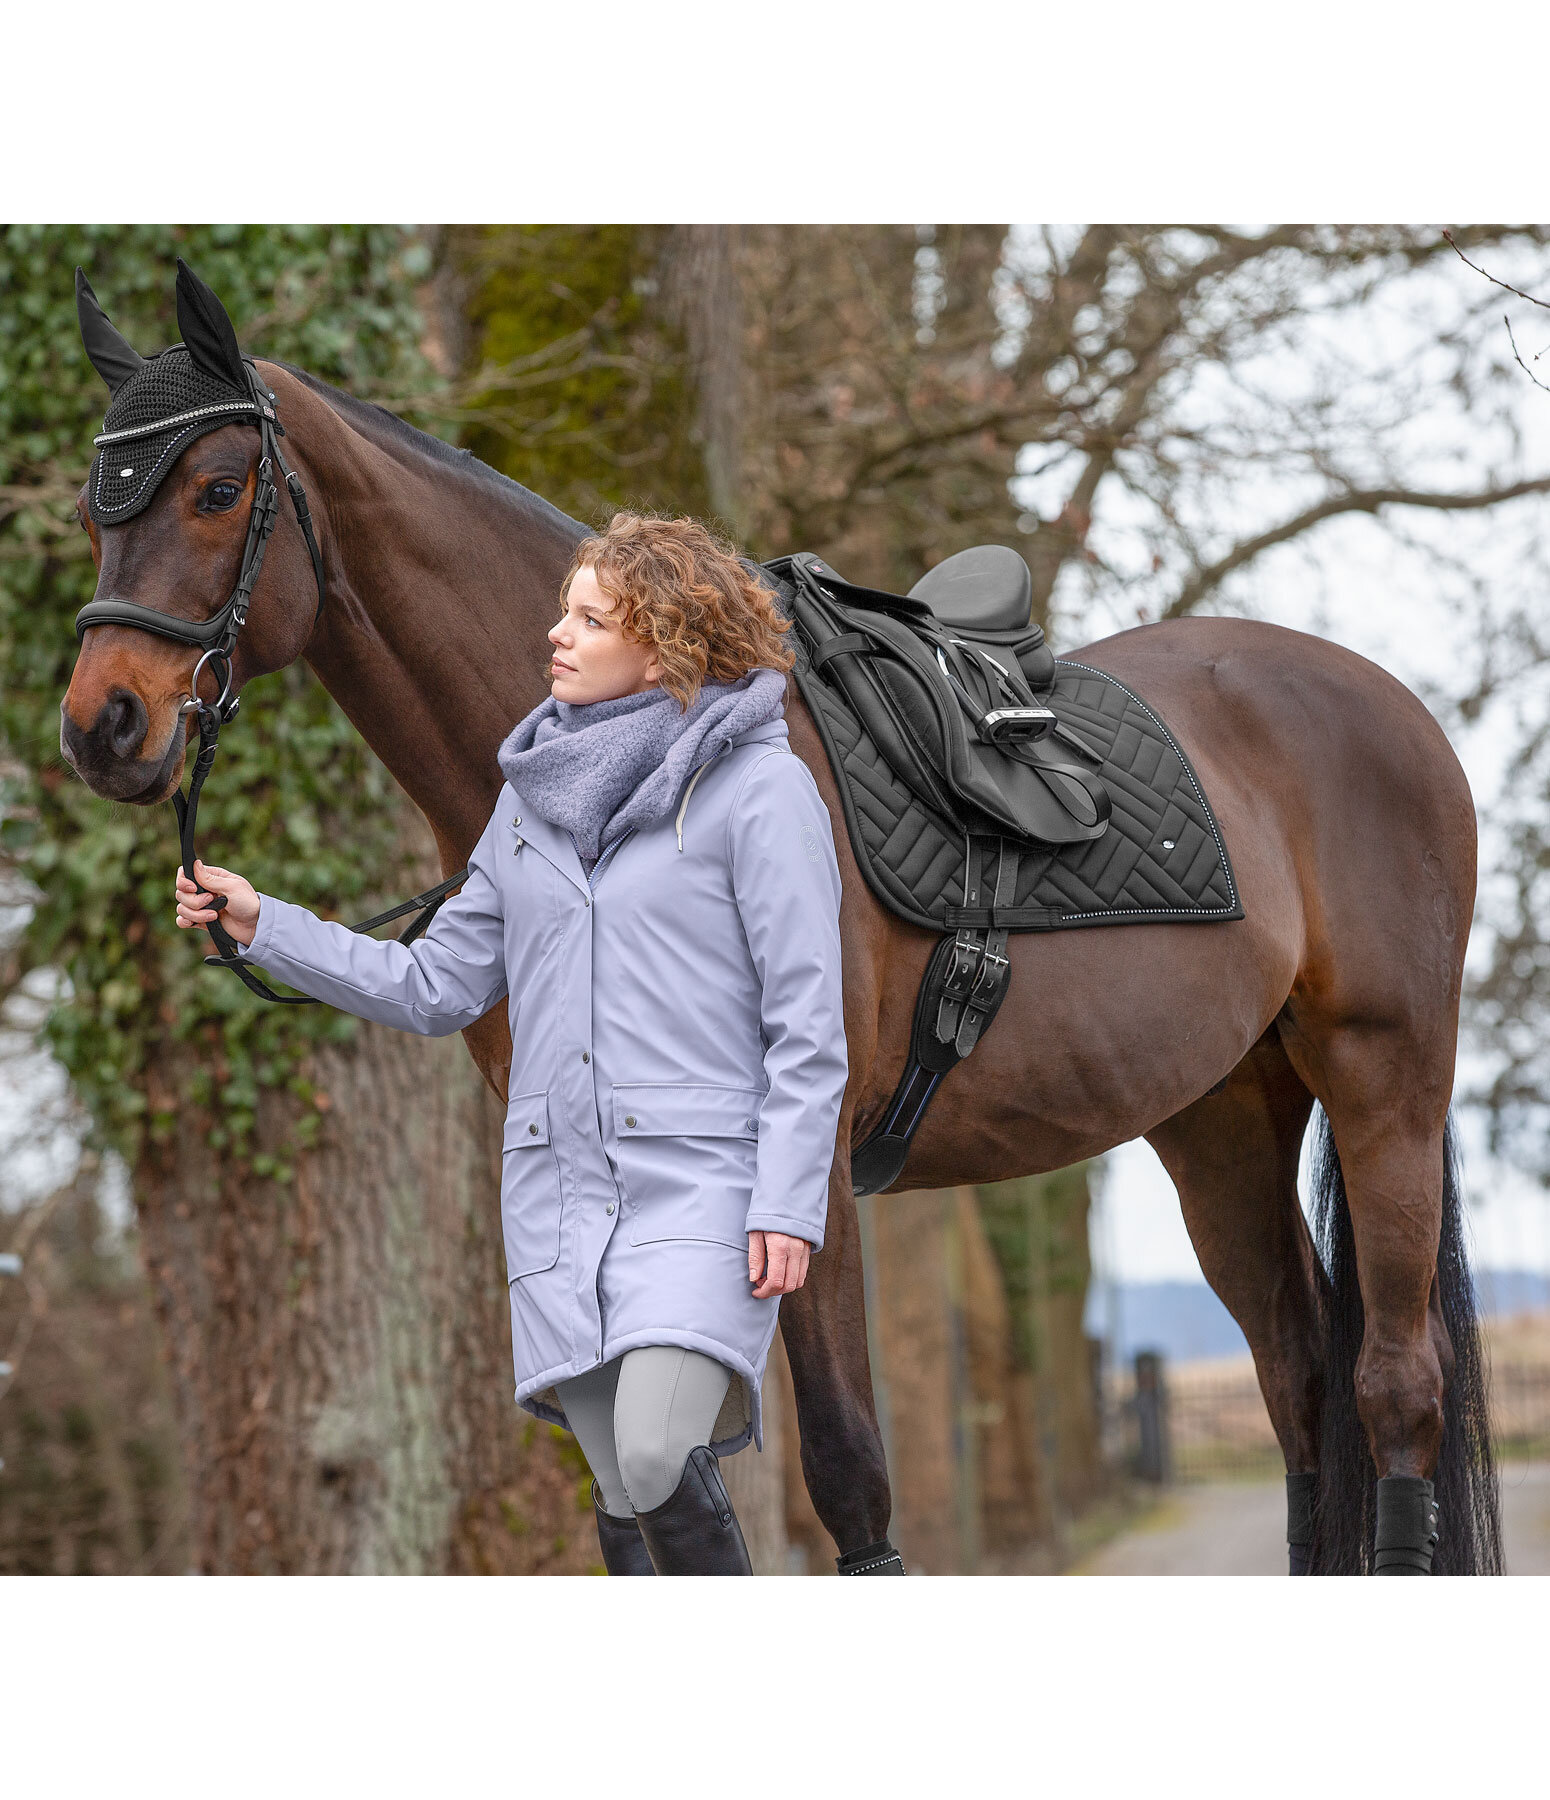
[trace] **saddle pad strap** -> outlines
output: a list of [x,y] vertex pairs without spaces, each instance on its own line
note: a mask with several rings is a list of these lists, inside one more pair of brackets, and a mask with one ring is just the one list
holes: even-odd
[[952,928],[984,929],[991,926],[1009,930],[1047,930],[1056,928],[1062,923],[1064,915],[1059,908],[1039,905],[1008,906],[991,909],[975,909],[949,905],[944,908],[943,924]]

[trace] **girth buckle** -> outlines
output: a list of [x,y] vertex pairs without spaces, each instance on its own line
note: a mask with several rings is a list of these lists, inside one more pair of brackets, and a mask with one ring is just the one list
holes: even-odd
[[994,1013],[1004,992],[1010,959],[1003,954],[1007,933],[998,929],[987,941],[983,960],[971,993],[964,1003],[959,1017],[954,1045],[961,1059],[971,1053],[985,1024]]
[[972,928],[962,927],[957,934],[951,954],[951,960],[943,985],[943,999],[961,999],[969,993],[974,974],[978,965],[983,942],[981,934]]

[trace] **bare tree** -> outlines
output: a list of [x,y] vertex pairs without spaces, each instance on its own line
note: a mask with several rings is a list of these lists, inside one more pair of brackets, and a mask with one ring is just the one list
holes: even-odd
[[[731,231],[746,333],[742,458],[759,499],[749,525],[763,548],[818,547],[859,579],[905,581],[966,542],[1017,534],[1034,572],[1036,610],[1045,617],[1058,602],[1074,613],[1123,585],[1132,618],[1175,616],[1198,608],[1261,557],[1342,515],[1479,510],[1550,489],[1545,470],[1449,482],[1447,448],[1425,453],[1402,429],[1420,409],[1467,403],[1471,431],[1510,425],[1509,359],[1490,355],[1488,303],[1458,306],[1366,355],[1353,354],[1351,328],[1382,296],[1421,306],[1437,269],[1457,266],[1439,227],[746,227]],[[1550,244],[1545,227],[1456,229],[1455,241],[1483,252]]]

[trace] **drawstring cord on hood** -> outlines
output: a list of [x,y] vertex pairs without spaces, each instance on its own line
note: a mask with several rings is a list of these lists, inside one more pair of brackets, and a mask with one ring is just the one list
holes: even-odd
[[[681,852],[683,848],[682,826],[690,795],[700,777],[716,759],[714,756],[697,769],[686,787],[675,821],[675,827],[677,839],[677,848]],[[717,755],[722,753],[718,750]]]

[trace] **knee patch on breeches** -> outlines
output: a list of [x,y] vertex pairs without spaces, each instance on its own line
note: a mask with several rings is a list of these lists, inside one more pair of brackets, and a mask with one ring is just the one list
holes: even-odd
[[716,1361],[697,1352],[671,1347],[649,1347],[628,1354],[620,1378],[614,1417],[615,1446],[620,1473],[634,1509],[639,1513],[661,1506],[677,1488],[691,1450],[708,1443],[731,1373]]

